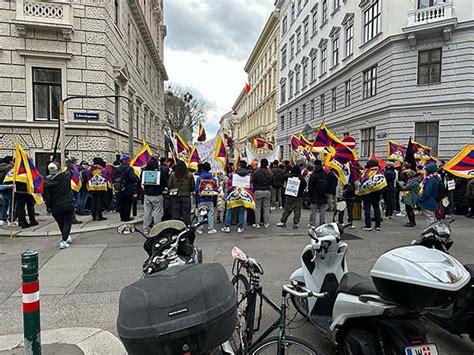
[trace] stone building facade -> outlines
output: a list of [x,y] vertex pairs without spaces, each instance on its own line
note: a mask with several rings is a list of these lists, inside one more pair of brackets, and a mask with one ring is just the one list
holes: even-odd
[[118,154],[137,150],[144,138],[153,149],[164,153],[163,123],[163,81],[168,79],[163,63],[163,40],[167,32],[163,22],[163,0],[116,0],[112,1],[64,0],[42,1],[24,0],[7,0],[0,3],[0,156],[11,154],[17,142],[21,144],[41,168],[54,148],[58,131],[58,102],[67,97],[79,95],[95,96],[120,95],[130,99],[100,98],[73,99],[65,103],[66,149],[75,157],[89,161],[95,156],[101,156],[108,160],[115,160]]
[[241,107],[246,110],[245,113],[234,110],[238,113],[240,130],[239,139],[241,144],[245,146],[244,142],[252,143],[254,138],[261,137],[274,143],[276,130],[276,96],[278,80],[278,42],[279,32],[278,28],[279,20],[279,11],[273,11],[269,17],[245,66],[244,69],[248,76],[250,91],[243,96],[247,103]]
[[474,92],[471,87],[474,76],[474,2],[467,0],[430,0],[408,1],[366,0],[277,0],[276,5],[280,10],[280,74],[277,128],[277,143],[288,158],[289,136],[311,127],[317,129],[322,121],[339,136],[350,135],[356,138],[358,155],[365,161],[371,152],[385,158],[387,150],[387,140],[392,139],[406,143],[411,136],[421,143],[429,145],[440,158],[450,158],[466,144],[474,141]]

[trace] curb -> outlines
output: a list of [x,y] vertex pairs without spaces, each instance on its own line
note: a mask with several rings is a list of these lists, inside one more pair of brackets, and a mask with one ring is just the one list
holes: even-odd
[[[110,229],[115,229],[121,225],[125,222],[115,222],[117,223],[103,225],[99,225],[91,227],[87,227],[75,229],[71,229],[70,235],[89,232],[109,230]],[[39,232],[31,231],[13,230],[13,237],[40,237],[55,236],[59,236],[62,234],[58,231],[49,231]],[[0,236],[10,236],[10,229],[0,229]],[[130,223],[137,224],[143,222],[143,218],[136,218]]]
[[[127,354],[123,345],[117,337],[108,331],[96,328],[64,328],[41,331],[41,344],[54,344],[54,343],[75,345],[79,348],[86,354],[96,354],[101,353],[118,355],[123,354]],[[15,334],[13,335],[4,335],[0,336],[0,351],[8,351],[23,346],[23,334]]]

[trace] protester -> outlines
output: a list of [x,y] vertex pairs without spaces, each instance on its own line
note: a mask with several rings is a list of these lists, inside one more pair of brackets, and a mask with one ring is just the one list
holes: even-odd
[[[405,173],[406,171],[411,170],[411,164],[409,163],[403,163],[401,167],[400,168],[400,172],[397,179],[397,183],[398,189],[400,192],[397,196],[397,198],[401,201],[403,195],[401,192],[401,187],[404,183],[408,182],[408,178]],[[396,214],[396,216],[401,217],[405,217],[406,215],[405,205],[402,200],[400,204],[400,212]]]
[[191,195],[194,191],[195,185],[194,178],[190,173],[184,161],[178,160],[173,168],[174,170],[169,179],[168,184],[169,192],[171,199],[172,219],[181,220],[187,225],[189,225],[191,220]]
[[[230,174],[227,183],[227,200],[224,227],[220,230],[225,233],[229,233],[232,220],[232,216],[235,209],[237,216],[237,233],[243,233],[245,225],[245,212],[246,208],[255,208],[255,204],[253,200],[253,188],[246,161],[240,161],[238,169],[234,172]],[[238,186],[234,183],[234,179],[236,179],[237,175],[242,178],[248,178],[248,186]]]
[[217,202],[216,206],[217,212],[216,222],[219,224],[221,223],[225,216],[226,202],[226,192],[227,176],[219,172],[218,177],[218,191]]
[[281,209],[283,208],[282,195],[282,190],[284,183],[284,173],[283,166],[279,164],[278,160],[273,161],[273,167],[271,171],[273,175],[272,192],[272,205],[271,210],[275,210],[277,206]]
[[[169,174],[169,170],[166,166],[159,164],[158,156],[153,154],[146,166],[142,169],[141,176],[141,180],[143,185],[144,197],[144,214],[143,227],[144,233],[148,233],[152,226],[161,222],[163,214],[163,192],[165,188],[167,188]],[[143,176],[147,172],[152,172],[152,179],[144,179]]]
[[395,199],[395,185],[396,175],[393,163],[389,162],[386,165],[384,175],[387,182],[387,187],[383,191],[383,197],[385,204],[385,215],[388,219],[392,218],[395,206],[394,197]]
[[[0,214],[0,226],[7,225],[10,223],[10,216],[12,212],[11,208],[12,200],[12,189],[4,189],[1,191],[2,199],[2,204]],[[8,173],[13,167],[13,156],[5,156],[0,163],[0,184],[3,184],[5,177]]]
[[43,196],[46,206],[51,212],[53,217],[57,223],[61,232],[61,240],[59,246],[60,249],[68,248],[72,241],[70,234],[74,213],[74,199],[70,183],[72,174],[71,170],[61,171],[56,163],[50,163],[48,166],[49,175],[45,177]]
[[474,178],[471,178],[468,183],[467,185],[466,196],[469,202],[469,211],[466,216],[466,217],[470,218],[474,218]]
[[[309,223],[311,227],[316,227],[325,223],[326,208],[328,187],[328,174],[324,171],[321,160],[316,160],[314,163],[314,168],[309,178],[308,187],[308,191],[310,202],[310,206],[311,210]],[[319,212],[319,224],[316,223],[317,215],[318,210]]]
[[85,215],[85,208],[88,196],[89,196],[87,188],[87,184],[88,178],[87,180],[89,165],[86,161],[82,161],[80,164],[80,173],[82,184],[81,188],[78,193],[76,201],[76,214],[79,215]]
[[414,209],[415,209],[418,201],[418,196],[420,188],[419,182],[415,179],[416,173],[412,170],[405,170],[404,173],[407,178],[407,183],[401,183],[401,189],[403,193],[402,199],[402,203],[404,204],[406,212],[408,218],[408,222],[403,226],[408,227],[415,227],[416,225]]
[[[27,183],[16,181],[15,185],[16,215],[18,219],[18,225],[23,229],[38,225],[35,214],[35,205],[36,203],[32,195],[28,193]],[[29,222],[27,221],[26,216],[28,214]],[[25,209],[26,208],[27,213],[26,215]]]
[[116,191],[120,214],[121,221],[128,222],[134,220],[130,217],[133,201],[138,198],[138,190],[139,180],[133,169],[130,165],[131,157],[127,154],[122,154],[120,162],[121,162],[120,166],[116,170],[116,175],[114,179],[114,188]]
[[381,216],[380,205],[381,191],[386,185],[386,181],[384,176],[378,165],[378,161],[374,159],[370,159],[366,165],[366,169],[363,175],[359,189],[359,195],[361,195],[363,202],[365,225],[363,228],[366,231],[372,231],[371,221],[372,223],[371,209],[373,209],[375,221],[375,229],[380,232],[381,226]]
[[286,227],[286,223],[292,212],[293,214],[293,229],[299,228],[299,224],[301,217],[301,211],[303,203],[304,190],[306,189],[306,183],[305,179],[301,175],[301,168],[296,164],[291,170],[291,178],[299,178],[299,186],[297,196],[292,196],[287,194],[285,206],[280,221],[276,225],[279,227]]
[[435,211],[438,206],[438,200],[437,202],[438,193],[440,186],[440,180],[437,176],[436,172],[437,168],[436,164],[430,163],[425,166],[426,175],[421,184],[421,189],[419,199],[419,204],[426,219],[427,224],[430,224],[436,221],[435,215]]
[[273,175],[268,166],[269,164],[267,159],[263,158],[260,163],[260,167],[253,172],[252,177],[252,181],[255,192],[255,202],[256,206],[255,213],[255,221],[252,227],[259,228],[261,219],[262,209],[263,207],[263,224],[265,228],[269,228],[269,218],[271,199],[271,190],[273,182]]
[[327,175],[328,179],[327,192],[327,211],[330,212],[334,211],[336,200],[335,195],[336,197],[336,191],[338,183],[338,179],[336,174],[334,170],[330,169]]
[[[348,182],[347,184],[343,186],[342,196],[342,200],[346,202],[347,217],[347,221],[350,226],[351,229],[354,229],[355,227],[353,224],[353,205],[356,197],[355,190],[356,192],[355,184],[351,182]],[[340,211],[338,217],[338,221],[340,224],[344,224],[344,211]]]
[[[213,234],[218,231],[214,228],[214,197],[218,195],[218,182],[216,178],[214,178],[211,172],[211,167],[210,163],[206,162],[201,165],[202,171],[196,179],[195,188],[196,199],[198,208],[204,206],[206,206],[208,210],[207,216],[208,222],[208,234]],[[202,222],[202,217],[198,215],[198,220]],[[199,229],[198,232],[202,233],[201,229]]]
[[103,212],[105,204],[105,200],[107,191],[107,181],[103,175],[102,159],[96,156],[93,160],[93,165],[89,167],[87,179],[88,183],[87,186],[89,192],[91,196],[91,212],[93,221],[102,221],[108,219],[103,216]]

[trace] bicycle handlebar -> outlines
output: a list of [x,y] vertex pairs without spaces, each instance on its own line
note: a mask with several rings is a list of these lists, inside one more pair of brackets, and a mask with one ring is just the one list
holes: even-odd
[[304,292],[297,291],[294,289],[294,285],[283,285],[283,289],[288,293],[297,297],[306,298],[313,297],[320,298],[324,298],[328,296],[328,292],[320,293],[315,293],[312,291],[300,286],[298,287],[302,290],[304,290]]

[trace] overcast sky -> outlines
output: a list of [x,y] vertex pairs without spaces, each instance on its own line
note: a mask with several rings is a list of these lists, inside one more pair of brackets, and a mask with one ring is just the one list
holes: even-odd
[[210,108],[205,125],[208,132],[208,140],[215,133],[219,125],[218,121],[222,115],[229,111],[244,85],[247,79],[243,68],[250,53],[267,19],[274,7],[274,0],[164,0],[165,22],[167,26],[167,35],[165,39],[165,65],[170,81],[185,86],[189,86],[197,89],[209,103]]

